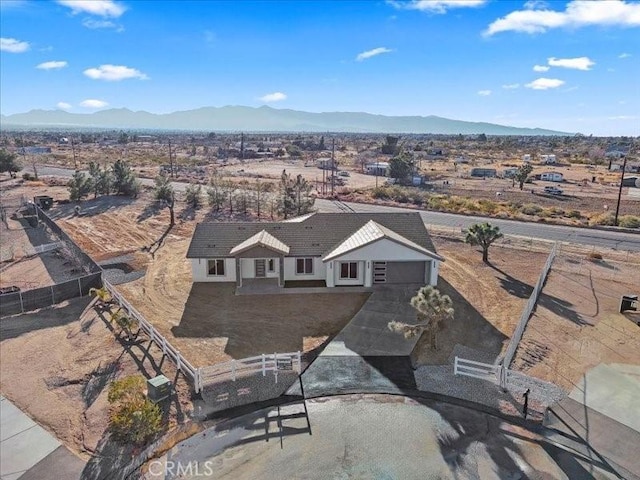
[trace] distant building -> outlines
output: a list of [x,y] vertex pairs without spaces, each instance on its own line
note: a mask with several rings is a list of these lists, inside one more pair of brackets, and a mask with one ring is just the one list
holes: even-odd
[[516,175],[518,171],[518,169],[519,168],[511,167],[503,170],[502,174],[504,178],[514,178]]
[[640,188],[640,177],[636,177],[634,176],[632,177],[628,177],[624,178],[622,185],[624,187],[631,187]]
[[524,162],[531,162],[531,156],[530,154],[526,154],[522,156],[523,163]]
[[605,156],[608,158],[620,159],[628,155],[630,149],[630,145],[613,145],[608,147],[606,153],[605,151]]
[[369,175],[382,176],[388,176],[390,169],[389,162],[377,162],[375,163],[366,164],[364,168],[364,173]]
[[550,172],[544,172],[537,175],[536,176],[538,179],[543,181],[562,182],[563,180],[563,174],[559,172],[552,171]]
[[51,148],[49,147],[27,146],[29,147],[22,147],[18,149],[19,153],[21,154],[32,155],[47,154],[51,153]]
[[556,155],[554,154],[549,154],[547,155],[541,155],[541,162],[548,165],[551,164],[556,164],[557,162]]
[[332,159],[330,158],[317,158],[316,163],[317,167],[324,170],[331,170],[334,165]]
[[497,176],[497,170],[492,168],[473,168],[469,174],[473,177],[481,177],[483,178],[490,177],[492,178]]
[[58,143],[62,145],[67,144],[69,144],[69,139],[65,137],[61,137],[63,138],[60,138]]

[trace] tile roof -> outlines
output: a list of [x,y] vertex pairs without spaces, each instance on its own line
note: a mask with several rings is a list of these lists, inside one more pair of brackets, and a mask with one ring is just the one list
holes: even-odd
[[431,257],[440,260],[443,258],[407,239],[393,231],[377,223],[373,219],[369,221],[325,256],[322,260],[326,262],[381,239],[386,238]]
[[436,252],[419,212],[409,213],[317,213],[297,222],[210,222],[197,224],[187,254],[187,258],[212,258],[233,256],[231,250],[263,231],[289,247],[288,256],[323,256],[335,249],[371,220],[380,226],[431,252]]
[[289,246],[279,240],[265,230],[262,230],[244,241],[240,243],[230,250],[230,255],[235,255],[243,252],[255,247],[259,246],[268,248],[284,255],[288,254],[290,250]]

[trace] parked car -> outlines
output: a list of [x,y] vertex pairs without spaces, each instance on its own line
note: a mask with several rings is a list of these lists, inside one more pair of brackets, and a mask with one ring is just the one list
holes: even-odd
[[545,194],[554,195],[562,195],[564,191],[559,188],[554,186],[547,186],[545,187],[544,188],[544,192]]
[[350,173],[347,171],[342,170],[344,171],[339,171],[338,174],[339,176],[346,177],[350,177]]

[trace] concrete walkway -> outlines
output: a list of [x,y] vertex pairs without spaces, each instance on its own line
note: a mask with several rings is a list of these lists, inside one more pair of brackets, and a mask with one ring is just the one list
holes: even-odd
[[85,463],[69,451],[54,437],[36,423],[8,400],[0,395],[0,480],[44,480],[54,478],[69,480],[79,479]]

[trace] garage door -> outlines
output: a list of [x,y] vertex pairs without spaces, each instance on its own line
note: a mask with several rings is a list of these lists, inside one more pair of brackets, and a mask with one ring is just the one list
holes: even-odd
[[386,269],[386,283],[389,284],[408,283],[425,284],[425,266],[426,262],[422,261],[420,262],[387,262]]

